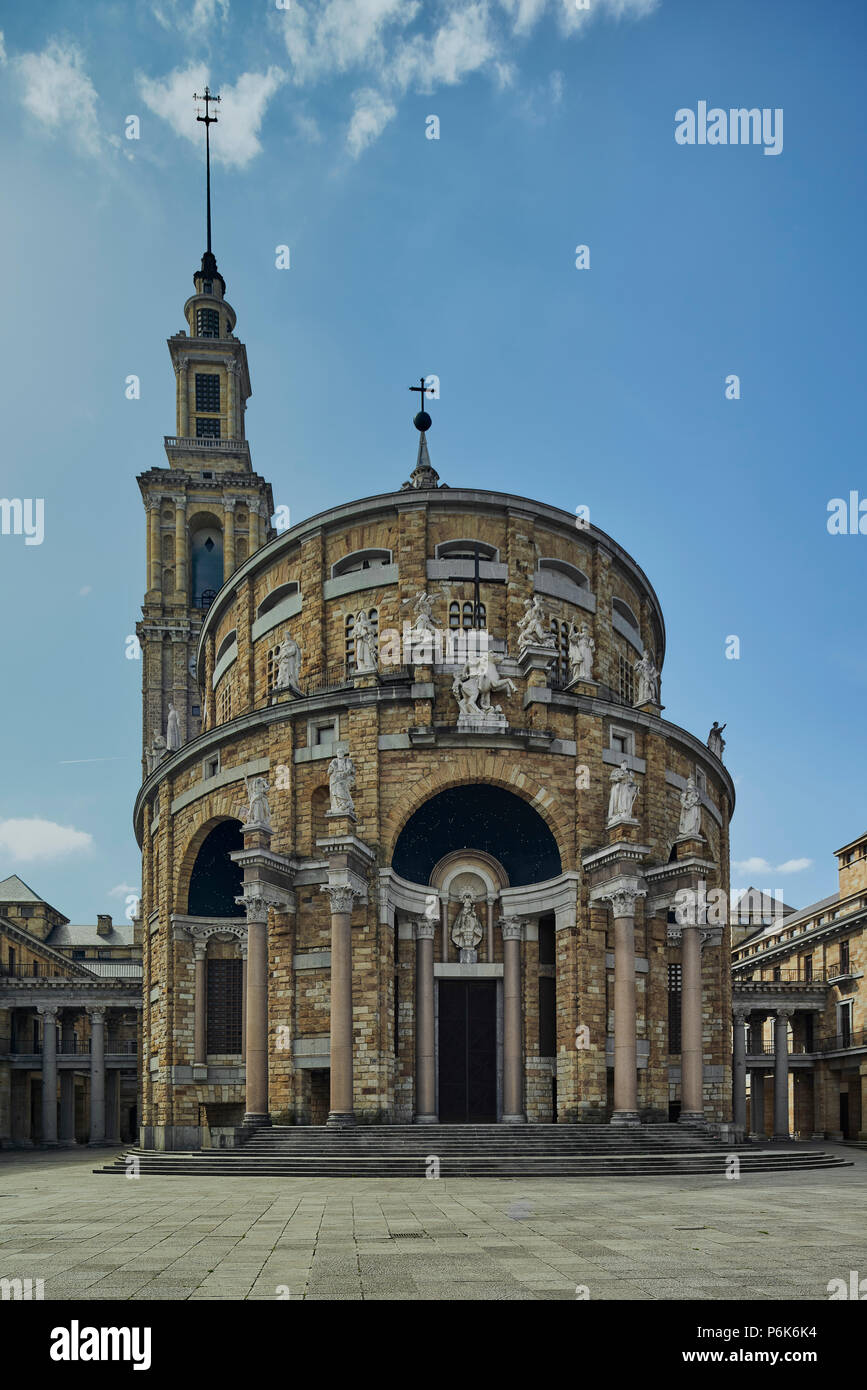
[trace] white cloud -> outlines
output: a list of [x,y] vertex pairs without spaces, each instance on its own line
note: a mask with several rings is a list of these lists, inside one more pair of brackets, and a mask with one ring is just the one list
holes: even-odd
[[5,46],[5,40],[3,31],[0,31],[0,66],[6,66],[7,58]]
[[140,890],[138,886],[125,883],[121,883],[116,885],[108,891],[108,896],[114,898],[125,898],[130,894],[139,894]]
[[788,860],[778,866],[772,866],[766,859],[759,857],[753,857],[742,861],[733,861],[733,867],[740,873],[747,875],[770,874],[787,874],[800,872],[810,868],[813,862],[810,858],[796,858]]
[[[474,74],[483,73],[501,89],[516,85],[515,39],[528,36],[545,14],[557,19],[565,37],[578,33],[589,18],[600,13],[614,19],[640,18],[656,9],[657,0],[592,0],[591,10],[577,10],[574,0],[444,0],[440,7],[421,6],[418,0],[322,0],[317,8],[311,0],[296,0],[278,20],[296,85],[310,84],[353,71],[367,80],[355,94],[346,143],[356,156],[376,139],[396,113],[397,98],[409,91],[432,95],[438,88],[458,85]],[[562,72],[552,72],[544,99],[549,108],[560,104],[565,86]],[[408,31],[417,19],[425,21],[432,11],[437,17],[422,30]],[[527,101],[525,114],[535,118],[535,96]]]
[[41,53],[25,53],[16,60],[15,67],[23,85],[23,104],[45,129],[53,132],[64,130],[81,151],[90,155],[99,155],[102,145],[96,113],[97,93],[83,66],[83,56],[77,46],[52,40]]
[[396,114],[397,108],[379,93],[372,89],[365,89],[355,94],[355,109],[349,124],[347,135],[347,146],[355,158],[377,138],[388,123]]
[[784,862],[776,867],[775,872],[781,874],[788,874],[801,872],[811,867],[813,862],[811,858],[796,858]]
[[[217,108],[218,128],[211,135],[211,150],[213,162],[242,169],[262,150],[259,134],[268,102],[286,79],[286,74],[276,66],[263,73],[243,73],[234,85],[224,85],[219,88],[220,104]],[[198,147],[202,142],[201,126],[196,121],[193,94],[202,92],[208,81],[208,70],[204,64],[193,64],[185,69],[176,70],[163,79],[138,78],[139,93],[150,110],[167,121],[175,132]]]
[[92,586],[86,585],[81,587],[79,591],[79,596],[83,597],[89,595],[92,591]]
[[192,7],[177,0],[169,0],[168,8],[156,4],[153,9],[154,18],[166,29],[175,28],[188,37],[197,37],[200,41],[208,29],[214,30],[221,23],[227,20],[229,15],[229,0],[194,0]]
[[21,862],[45,861],[87,851],[93,848],[93,837],[89,834],[39,817],[0,820],[0,851]]

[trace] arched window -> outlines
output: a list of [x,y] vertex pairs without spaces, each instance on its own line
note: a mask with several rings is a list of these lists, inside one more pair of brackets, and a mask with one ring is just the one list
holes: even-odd
[[612,601],[612,609],[617,614],[637,632],[639,631],[639,621],[632,609],[626,602],[616,596]]
[[222,640],[216,652],[215,659],[215,666],[225,656],[237,640],[237,629],[232,629]]
[[392,551],[387,549],[365,549],[348,554],[332,565],[331,576],[333,578],[382,565],[390,565],[392,561]]
[[291,581],[286,583],[279,585],[269,592],[257,607],[256,614],[257,618],[263,616],[269,612],[285,599],[297,593],[299,589],[298,581]]
[[499,553],[496,547],[486,542],[469,539],[455,539],[437,544],[435,548],[435,558],[466,559],[473,560],[476,552],[475,547],[478,547],[479,560],[490,561],[497,561]]
[[207,591],[217,592],[223,583],[223,541],[222,532],[218,525],[204,524],[193,533],[191,540],[192,599],[194,607],[204,607],[209,606],[202,601]]
[[459,630],[461,626],[461,613],[460,604],[456,601],[452,601],[449,607],[449,627],[453,630]]
[[173,564],[175,557],[175,543],[174,536],[170,534],[165,534],[162,538],[162,559],[164,564]]
[[227,820],[218,824],[208,835],[200,847],[191,873],[188,897],[187,915],[201,917],[242,917],[244,911],[234,900],[242,894],[242,872],[240,866],[229,857],[232,852],[244,848],[239,821]]
[[569,624],[552,618],[549,624],[555,642],[557,653],[556,673],[565,680],[568,676],[569,670]]
[[562,575],[578,587],[584,589],[589,589],[590,585],[588,576],[577,566],[561,559],[544,557],[538,560],[538,570],[557,572]]

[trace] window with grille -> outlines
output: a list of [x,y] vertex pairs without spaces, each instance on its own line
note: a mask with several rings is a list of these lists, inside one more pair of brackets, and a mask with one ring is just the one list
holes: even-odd
[[568,679],[569,669],[569,624],[552,618],[549,624],[551,632],[554,638],[557,652],[556,673],[564,679]]
[[220,722],[226,722],[232,718],[232,698],[231,685],[228,681],[223,687],[220,693],[219,698],[218,712]]
[[220,422],[219,418],[209,417],[196,417],[196,438],[220,438]]
[[271,693],[274,688],[278,675],[280,643],[267,650],[266,663],[266,689],[267,693]]
[[680,963],[668,965],[668,1024],[669,1054],[677,1054],[681,1052],[681,1011],[682,967]]
[[219,338],[219,312],[213,309],[201,308],[196,311],[196,330],[197,336],[205,338]]
[[621,654],[619,660],[619,693],[621,702],[630,706],[634,703],[635,687],[635,680],[633,667],[630,661]]
[[849,941],[840,941],[840,956],[839,969],[841,974],[848,972],[850,963],[849,958]]
[[218,374],[211,374],[195,373],[195,405],[197,411],[209,411],[218,412],[220,408],[220,379]]
[[803,977],[805,981],[811,981],[813,978],[813,958],[811,954],[804,957],[804,975]]
[[346,668],[348,671],[354,662],[355,651],[354,630],[355,620],[352,614],[346,616],[345,625],[345,662]]
[[452,630],[459,630],[461,626],[461,615],[460,604],[456,601],[452,601],[449,606],[449,628]]
[[216,959],[207,961],[207,1052],[213,1054],[239,1054],[241,1050],[241,1001],[242,963],[240,959]]

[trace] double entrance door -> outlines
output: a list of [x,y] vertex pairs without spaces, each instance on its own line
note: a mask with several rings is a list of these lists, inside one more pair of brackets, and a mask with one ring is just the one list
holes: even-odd
[[457,980],[440,978],[438,985],[439,1120],[444,1123],[496,1123],[497,1117],[497,980]]

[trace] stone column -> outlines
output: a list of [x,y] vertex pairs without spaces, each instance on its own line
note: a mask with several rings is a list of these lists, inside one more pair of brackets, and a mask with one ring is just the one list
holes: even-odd
[[244,900],[247,918],[247,939],[248,953],[246,999],[246,1103],[244,1125],[260,1127],[270,1125],[268,1102],[268,930],[267,926],[268,904],[265,897],[249,891],[245,883]]
[[195,966],[194,1005],[194,1065],[206,1066],[206,1001],[207,941],[194,940],[193,947]]
[[436,1109],[435,1066],[434,971],[434,946],[435,922],[422,918],[416,920],[415,929],[417,948],[416,977],[416,1105],[415,1124],[433,1124],[438,1122]]
[[180,372],[179,433],[182,438],[190,436],[189,384],[189,358],[182,355],[179,359]]
[[345,1127],[355,1124],[353,1100],[353,1047],[351,916],[353,902],[358,892],[348,885],[328,884],[321,889],[329,895],[331,912],[331,992],[330,1015],[330,1109],[327,1122],[329,1126]]
[[57,1038],[56,1025],[58,1009],[40,1004],[37,1009],[43,1021],[42,1072],[42,1146],[47,1147],[56,1147],[58,1140],[57,1091]]
[[733,1123],[736,1129],[745,1132],[746,1126],[746,1036],[745,1031],[748,1015],[744,1009],[734,1009],[733,1021]]
[[235,568],[234,510],[236,503],[235,498],[223,499],[224,525],[223,550],[224,558],[224,582],[229,579]]
[[449,957],[449,924],[448,895],[441,895],[441,915],[442,937],[442,963],[448,963]]
[[102,1145],[105,1141],[105,1015],[106,1011],[104,1006],[86,1006],[91,1025],[90,1082],[90,1145]]
[[[75,1070],[63,1068],[60,1073],[60,1107],[59,1140],[60,1144],[70,1146],[76,1143],[75,1126]],[[73,1056],[72,1049],[75,1043],[74,1020],[67,1014],[63,1015],[61,1030],[61,1056]]]
[[614,921],[615,971],[614,994],[614,1107],[611,1125],[636,1125],[640,1123],[637,1105],[637,1065],[634,934],[636,900],[645,893],[636,887],[624,887],[604,896],[610,903]]
[[241,437],[238,403],[240,394],[239,371],[239,365],[233,357],[225,359],[227,391],[227,436],[231,439],[237,439]]
[[682,925],[681,948],[682,972],[681,1029],[682,1105],[679,1122],[692,1125],[704,1123],[703,1076],[701,937],[701,927],[693,921]]
[[112,1068],[106,1072],[106,1143],[114,1145],[120,1144],[120,1069]]
[[504,982],[503,1005],[504,1035],[503,1090],[503,1123],[522,1124],[526,1122],[523,1106],[523,1075],[521,987],[521,942],[523,931],[521,920],[516,917],[500,918],[504,944]]
[[774,1140],[786,1140],[790,1138],[789,1119],[789,1097],[788,1093],[789,1071],[788,1044],[788,1021],[792,1013],[792,1009],[777,1009],[774,1018]]
[[752,1068],[750,1074],[750,1127],[751,1137],[761,1138],[765,1137],[764,1120],[764,1072],[757,1068]]
[[148,590],[155,590],[160,588],[161,575],[161,526],[160,517],[162,502],[161,498],[150,496],[146,500],[148,537]]
[[175,590],[185,607],[189,591],[186,520],[186,495],[174,495],[175,513]]
[[246,1056],[246,1021],[247,999],[247,943],[245,939],[240,943],[239,952],[242,962],[242,989],[241,993],[242,1003],[241,1038],[241,1056],[243,1061]]
[[494,959],[494,912],[496,899],[490,895],[487,899],[487,959],[488,963],[493,963]]

